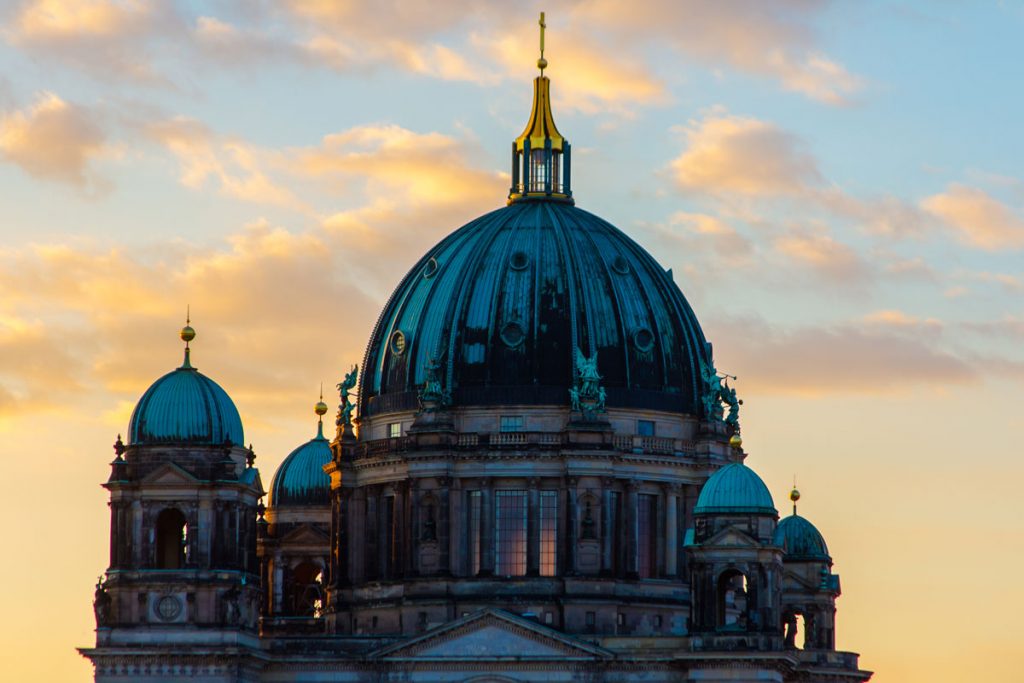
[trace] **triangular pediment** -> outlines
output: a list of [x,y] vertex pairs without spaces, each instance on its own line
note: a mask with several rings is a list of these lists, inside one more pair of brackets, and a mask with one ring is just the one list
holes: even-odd
[[587,660],[604,659],[613,655],[608,651],[505,611],[496,609],[485,609],[444,625],[415,638],[397,643],[375,653],[374,657],[383,659],[462,660],[490,660],[513,657],[519,660]]
[[179,466],[173,463],[165,463],[148,474],[142,481],[143,484],[150,485],[172,486],[181,485],[193,485],[199,482],[197,478]]
[[746,532],[735,527],[726,527],[712,537],[700,544],[704,546],[729,547],[759,548],[762,544]]
[[312,544],[323,544],[329,542],[329,537],[327,533],[309,524],[302,524],[302,525],[289,531],[286,535],[280,538],[280,543],[293,545]]

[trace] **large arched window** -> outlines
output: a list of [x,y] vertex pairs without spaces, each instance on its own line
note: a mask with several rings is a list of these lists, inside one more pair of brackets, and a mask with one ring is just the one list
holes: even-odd
[[503,490],[496,493],[495,519],[495,573],[499,576],[523,576],[526,572],[527,521],[527,492],[520,490]]
[[185,515],[179,510],[175,508],[168,508],[161,511],[157,519],[156,530],[156,566],[161,569],[179,569],[184,567],[186,558],[187,526]]

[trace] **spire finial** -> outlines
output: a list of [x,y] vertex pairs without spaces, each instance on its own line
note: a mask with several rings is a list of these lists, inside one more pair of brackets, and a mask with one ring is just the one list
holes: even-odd
[[192,367],[190,363],[190,342],[195,338],[196,334],[195,330],[190,325],[190,305],[187,305],[186,320],[186,325],[180,330],[179,337],[185,342],[184,361],[182,368],[191,369]]
[[794,474],[793,483],[793,487],[789,495],[790,500],[793,502],[793,515],[796,516],[797,514],[797,502],[801,496],[800,492],[796,486],[796,477]]
[[328,406],[323,400],[323,391],[322,382],[321,380],[320,389],[320,400],[314,405],[314,411],[318,416],[318,438],[323,438],[322,425],[322,417],[328,410]]
[[539,20],[540,34],[540,39],[539,43],[540,49],[540,56],[537,62],[537,65],[540,70],[542,77],[544,70],[548,64],[547,60],[544,58],[545,40],[545,32],[546,26],[545,17],[545,13],[541,11]]

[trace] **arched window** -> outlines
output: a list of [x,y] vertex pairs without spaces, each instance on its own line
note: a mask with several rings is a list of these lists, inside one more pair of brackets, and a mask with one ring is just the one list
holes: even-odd
[[168,508],[161,511],[157,519],[156,530],[156,566],[161,569],[180,569],[185,567],[187,535],[187,524],[185,516],[181,511],[175,508]]
[[320,617],[322,608],[322,570],[318,564],[310,561],[303,561],[290,571],[290,580],[286,588],[287,592],[286,604],[289,614],[295,616]]
[[722,573],[718,579],[717,620],[719,628],[745,629],[747,624],[747,577],[739,571],[733,568]]

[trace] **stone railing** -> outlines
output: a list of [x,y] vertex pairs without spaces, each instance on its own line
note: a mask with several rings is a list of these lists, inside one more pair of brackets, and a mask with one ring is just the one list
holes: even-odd
[[850,652],[827,650],[805,650],[797,650],[800,661],[804,663],[812,664],[817,667],[834,669],[857,670],[859,666],[859,654]]
[[613,439],[613,444],[616,450],[638,454],[675,455],[694,455],[696,450],[695,442],[689,440],[673,438],[635,435],[616,435]]
[[[538,432],[522,431],[486,433],[467,432],[456,435],[453,446],[458,449],[523,449],[528,448],[553,449],[572,446],[563,432]],[[683,439],[633,435],[613,435],[611,446],[613,450],[634,454],[671,455],[694,455],[696,449],[693,441]],[[356,447],[356,458],[370,457],[416,450],[415,436],[404,436],[360,442]]]

